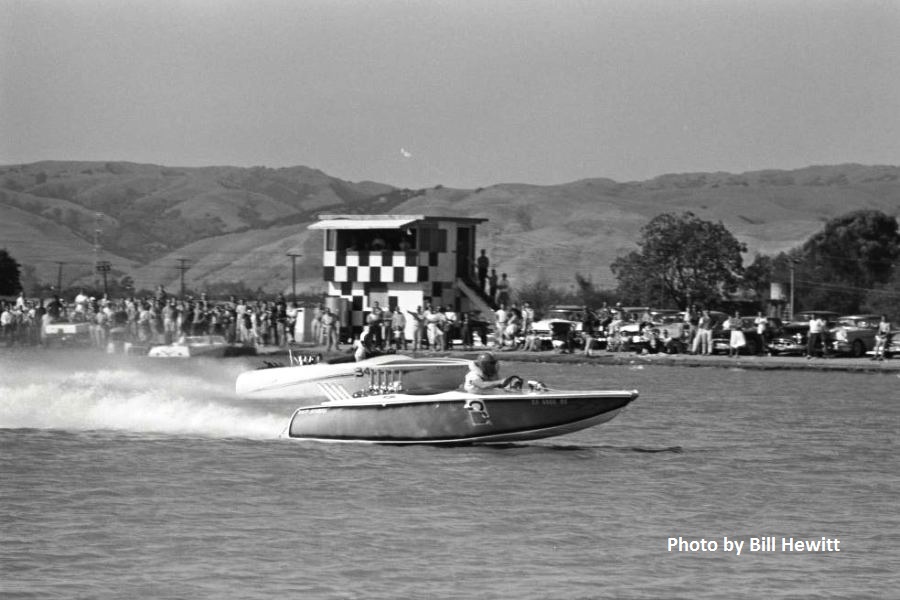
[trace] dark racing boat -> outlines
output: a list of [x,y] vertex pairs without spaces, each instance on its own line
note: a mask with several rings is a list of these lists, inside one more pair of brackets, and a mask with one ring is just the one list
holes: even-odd
[[551,390],[539,382],[532,381],[512,391],[498,390],[494,393],[476,394],[456,390],[415,393],[374,391],[352,395],[332,387],[329,401],[299,408],[295,411],[285,432],[287,437],[308,440],[379,443],[384,444],[478,444],[519,442],[567,434],[609,421],[638,396],[638,391],[569,391]]

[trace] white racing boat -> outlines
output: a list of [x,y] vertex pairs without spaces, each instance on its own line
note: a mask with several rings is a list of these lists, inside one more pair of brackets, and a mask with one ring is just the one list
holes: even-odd
[[300,407],[295,411],[284,433],[286,437],[308,440],[376,443],[383,444],[434,444],[445,445],[507,443],[531,440],[567,434],[609,421],[638,396],[638,391],[562,391],[549,389],[539,382],[530,381],[523,392],[520,379],[519,389],[488,394],[474,394],[456,390],[430,393],[411,393],[406,390],[393,393],[378,389],[351,395],[338,386],[331,389],[328,401],[317,405]]
[[235,389],[237,396],[250,399],[285,399],[298,401],[298,405],[309,404],[328,398],[332,391],[349,396],[377,388],[394,389],[400,386],[405,390],[413,392],[454,389],[463,381],[470,364],[469,360],[450,358],[416,358],[398,354],[386,354],[359,361],[320,362],[263,368],[242,373],[236,378]]

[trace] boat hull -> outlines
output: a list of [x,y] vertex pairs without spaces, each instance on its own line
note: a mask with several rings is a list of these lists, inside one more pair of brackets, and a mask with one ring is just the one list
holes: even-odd
[[506,393],[479,396],[460,392],[449,392],[422,397],[403,395],[389,395],[325,403],[316,406],[302,407],[295,412],[287,429],[287,435],[292,438],[316,440],[366,442],[385,444],[460,444],[505,443],[538,439],[567,434],[609,421],[638,396],[636,391]]
[[463,382],[470,365],[469,361],[461,359],[421,358],[412,358],[400,355],[387,355],[361,361],[333,364],[323,363],[263,369],[241,373],[236,380],[235,389],[238,396],[248,399],[295,400],[298,406],[310,405],[326,399],[334,399],[333,389],[340,396],[357,394],[367,392],[375,385],[394,385],[408,391],[439,390],[455,389]]

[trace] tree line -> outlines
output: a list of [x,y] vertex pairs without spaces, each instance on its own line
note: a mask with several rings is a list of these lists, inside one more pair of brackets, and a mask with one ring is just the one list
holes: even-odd
[[649,221],[641,230],[636,250],[617,258],[610,267],[618,283],[614,290],[597,290],[585,278],[576,274],[577,290],[564,293],[539,280],[520,287],[518,296],[544,308],[555,303],[582,303],[592,306],[616,302],[627,305],[682,309],[690,305],[732,310],[736,305],[751,310],[768,310],[772,283],[780,283],[787,297],[793,281],[794,310],[831,310],[844,314],[867,312],[889,315],[893,319],[900,319],[900,237],[896,218],[876,210],[857,210],[828,221],[823,229],[795,248],[772,256],[757,253],[749,265],[743,266],[743,254],[748,250],[722,223],[703,220],[690,212],[660,214]]

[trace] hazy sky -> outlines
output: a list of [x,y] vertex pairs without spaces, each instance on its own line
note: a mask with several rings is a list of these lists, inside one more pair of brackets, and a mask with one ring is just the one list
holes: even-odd
[[0,164],[54,159],[121,160],[179,166],[221,165],[310,166],[347,180],[371,180],[402,186],[476,187],[505,182],[553,184],[591,177],[637,180],[672,172],[790,168],[833,163],[900,164],[900,0],[731,1],[625,0],[317,0],[148,0],[0,0]]

